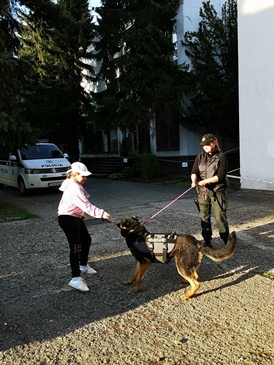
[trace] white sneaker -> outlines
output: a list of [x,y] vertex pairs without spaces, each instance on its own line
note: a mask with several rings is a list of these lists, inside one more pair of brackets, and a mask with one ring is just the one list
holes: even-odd
[[71,280],[68,285],[80,291],[84,292],[88,292],[89,290],[89,289],[84,280],[80,277],[76,279],[75,278],[71,279]]
[[83,274],[84,273],[92,275],[97,274],[97,271],[95,270],[87,264],[86,266],[81,266],[80,264],[80,270]]

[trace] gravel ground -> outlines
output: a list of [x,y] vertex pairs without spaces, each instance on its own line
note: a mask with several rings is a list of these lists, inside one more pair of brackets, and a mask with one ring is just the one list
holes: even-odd
[[[145,278],[140,293],[134,294],[131,286],[124,286],[121,282],[130,276],[135,264],[116,226],[99,220],[89,220],[87,224],[93,240],[90,252],[90,264],[98,271],[97,275],[85,277],[90,289],[89,293],[82,293],[68,286],[70,278],[67,241],[57,222],[56,212],[61,193],[57,191],[36,192],[25,198],[21,197],[16,189],[6,188],[0,191],[1,202],[8,202],[19,205],[38,215],[37,219],[0,223],[1,240],[0,309],[0,365],[7,365],[84,365],[88,364],[169,365],[230,365],[234,364],[259,365],[273,364],[274,350],[274,289],[273,280],[261,274],[274,271],[273,255],[274,219],[274,192],[230,191],[228,218],[231,229],[237,231],[238,245],[234,258],[218,264],[205,257],[199,270],[201,287],[194,297],[184,302],[181,298],[186,286],[181,286],[181,278],[177,272],[174,263],[152,265]],[[93,179],[88,179],[86,187],[94,204],[109,211],[117,221],[126,216],[139,215],[146,220],[183,192],[178,187]],[[168,232],[173,231],[191,234],[201,240],[199,217],[193,201],[196,192],[192,191],[170,206],[147,224],[147,229],[153,232]],[[215,230],[213,244],[217,248],[223,246]]]

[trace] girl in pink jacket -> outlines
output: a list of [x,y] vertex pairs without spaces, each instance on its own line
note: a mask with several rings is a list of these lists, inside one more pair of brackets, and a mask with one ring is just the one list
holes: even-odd
[[84,220],[84,215],[85,213],[95,218],[100,218],[110,220],[112,220],[110,214],[99,208],[91,204],[88,199],[89,195],[84,188],[83,185],[87,178],[91,173],[83,163],[79,162],[76,162],[71,165],[67,178],[62,184],[60,188],[63,193],[58,209],[58,223],[63,230],[68,240],[70,251],[70,263],[72,275],[72,279],[69,283],[70,286],[78,290],[85,292],[89,291],[89,289],[85,282],[81,277],[81,273],[92,274],[96,274],[97,272],[87,264],[88,256],[91,243],[91,237],[86,227]]

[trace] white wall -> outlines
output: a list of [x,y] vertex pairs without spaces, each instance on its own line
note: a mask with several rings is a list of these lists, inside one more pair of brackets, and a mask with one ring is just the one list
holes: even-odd
[[270,190],[274,190],[274,41],[274,0],[238,0],[238,29],[239,51],[239,100],[240,122],[240,149],[241,171],[241,187],[249,189]]

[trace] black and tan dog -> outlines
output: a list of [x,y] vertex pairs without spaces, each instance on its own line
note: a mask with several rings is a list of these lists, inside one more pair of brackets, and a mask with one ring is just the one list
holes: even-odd
[[[229,236],[228,242],[223,248],[215,250],[205,246],[191,235],[182,234],[178,235],[174,248],[169,255],[169,258],[175,258],[176,266],[179,274],[183,277],[185,282],[190,284],[190,288],[182,297],[183,300],[190,298],[196,293],[200,286],[198,279],[197,271],[204,255],[215,261],[220,262],[228,259],[233,256],[236,246],[236,233],[232,232]],[[134,289],[135,293],[140,291],[141,284],[144,277],[150,264],[157,261],[154,256],[149,250],[146,252],[140,251],[136,242],[141,240],[145,241],[149,233],[141,223],[139,217],[134,216],[132,217],[124,218],[117,225],[121,230],[121,235],[126,238],[126,242],[132,254],[137,259],[137,264],[129,280],[128,280],[123,283],[130,286],[135,280],[136,284]]]

